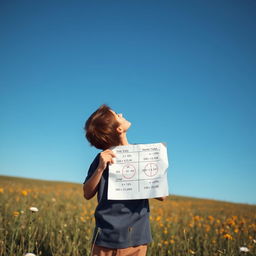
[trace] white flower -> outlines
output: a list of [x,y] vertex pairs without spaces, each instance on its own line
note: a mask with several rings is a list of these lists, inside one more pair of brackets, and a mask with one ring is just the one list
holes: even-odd
[[38,212],[38,208],[34,207],[30,207],[30,209],[29,207],[30,211],[34,212]]
[[249,252],[249,249],[246,247],[240,247],[240,252]]
[[35,254],[31,253],[27,253],[23,256],[37,256]]

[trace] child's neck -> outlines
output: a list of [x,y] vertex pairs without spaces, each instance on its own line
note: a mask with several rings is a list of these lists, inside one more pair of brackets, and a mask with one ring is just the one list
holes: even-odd
[[129,145],[128,139],[127,138],[126,133],[124,133],[120,135],[120,145]]

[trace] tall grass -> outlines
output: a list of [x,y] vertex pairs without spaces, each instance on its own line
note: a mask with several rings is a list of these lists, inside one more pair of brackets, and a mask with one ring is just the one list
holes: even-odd
[[[0,189],[0,203],[1,207],[0,224],[0,256],[14,256],[24,255],[29,252],[37,255],[50,256],[81,255],[85,256],[89,254],[94,221],[93,213],[96,206],[96,199],[87,201],[83,198],[82,185],[69,183],[32,180],[1,176]],[[241,255],[256,255],[256,205],[239,204],[175,196],[169,196],[168,200],[161,202],[154,200],[150,200],[151,212],[150,218],[153,238],[154,240],[149,246],[147,255],[173,255],[177,256],[200,255],[204,256]],[[248,248],[249,252],[239,252],[242,246]],[[30,207],[38,207],[38,212],[31,211]]]

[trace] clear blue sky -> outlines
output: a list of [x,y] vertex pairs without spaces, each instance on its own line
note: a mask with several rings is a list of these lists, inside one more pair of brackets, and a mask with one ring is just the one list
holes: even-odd
[[84,136],[83,128],[85,120],[99,106],[104,103],[108,104],[115,110],[121,113],[133,123],[128,133],[129,143],[146,143],[167,142],[170,166],[169,171],[169,184],[171,194],[217,199],[235,202],[256,203],[256,49],[256,0],[226,1],[95,1],[25,1],[1,1],[0,6],[0,162],[0,174],[52,180],[62,180],[82,183],[86,175],[88,166],[98,151],[90,147]]

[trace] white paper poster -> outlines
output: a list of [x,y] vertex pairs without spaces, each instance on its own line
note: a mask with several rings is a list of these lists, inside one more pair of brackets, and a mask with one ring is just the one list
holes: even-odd
[[108,200],[119,200],[142,199],[169,196],[167,174],[168,162],[167,149],[165,143],[155,143],[153,144],[139,144],[113,147],[112,150],[116,156],[114,164],[109,165],[108,195]]

